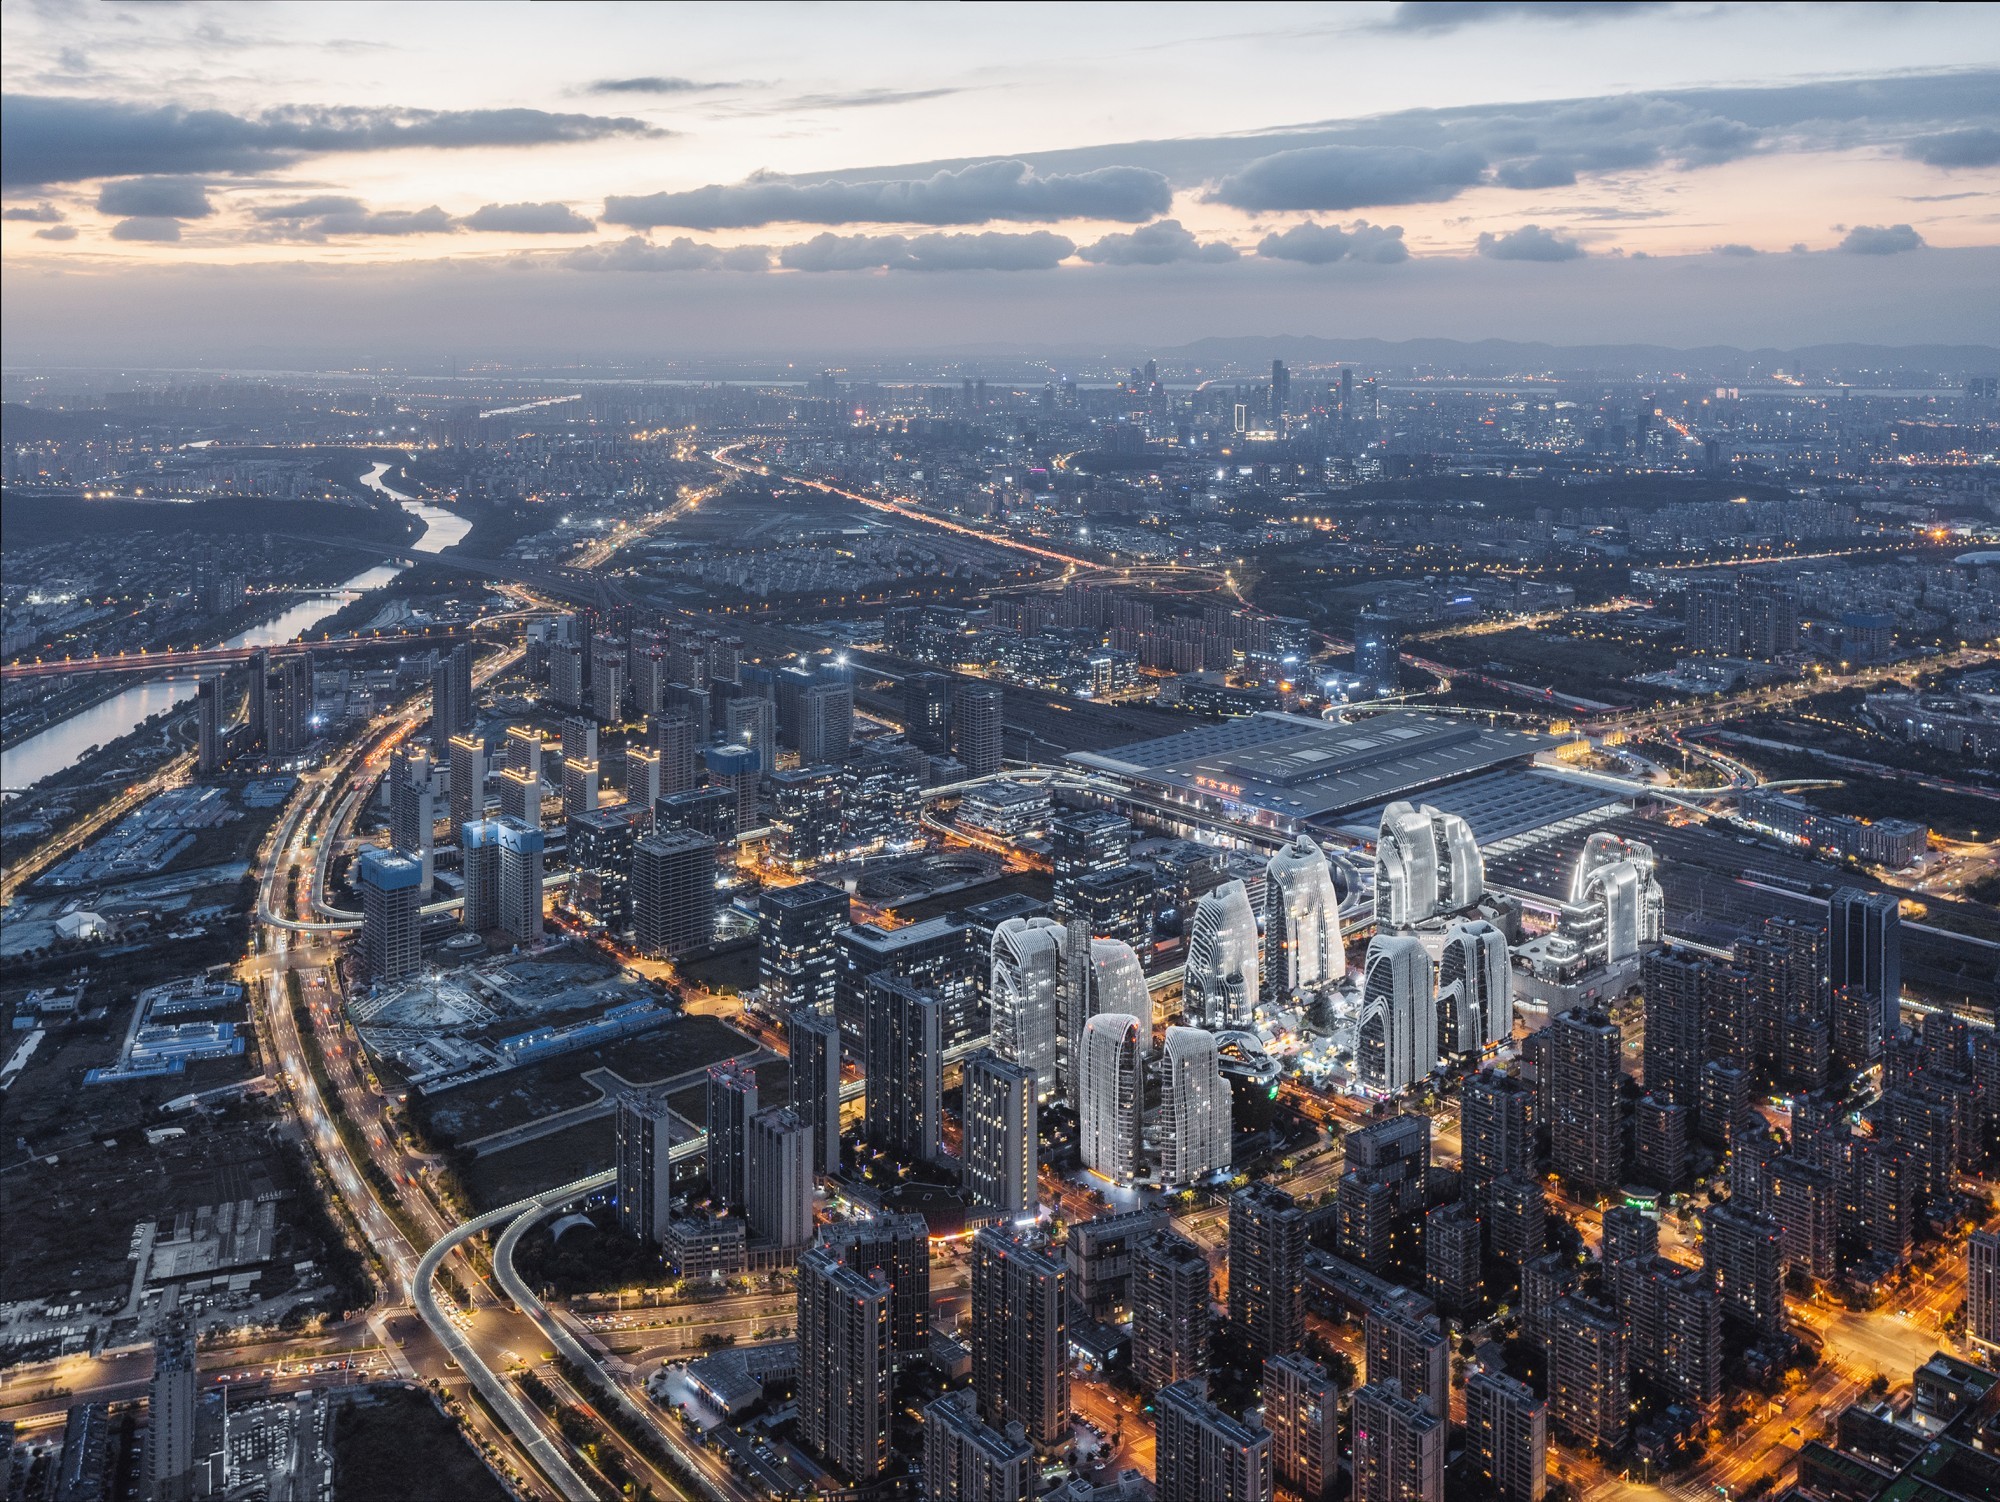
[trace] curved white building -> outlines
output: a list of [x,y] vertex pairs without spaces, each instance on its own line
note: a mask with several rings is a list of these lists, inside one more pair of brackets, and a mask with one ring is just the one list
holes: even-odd
[[991,944],[990,1002],[992,1047],[1002,1058],[1036,1072],[1038,1096],[1047,1098],[1057,1086],[1059,1007],[1064,978],[1068,934],[1064,925],[1048,918],[1007,918],[996,927]]
[[1664,921],[1664,895],[1656,874],[1656,855],[1649,844],[1600,831],[1587,840],[1572,879],[1570,905],[1601,910],[1603,961],[1612,964],[1636,955],[1642,948],[1662,942]]
[[1189,925],[1189,943],[1183,983],[1184,1010],[1191,1023],[1213,1029],[1249,1026],[1258,996],[1258,927],[1243,881],[1232,878],[1198,899]]
[[1083,1165],[1118,1184],[1128,1183],[1138,1176],[1143,1105],[1143,1064],[1147,1045],[1138,1019],[1128,1014],[1100,1013],[1085,1023],[1080,1052],[1079,1146]]
[[1422,943],[1414,937],[1378,934],[1370,943],[1365,960],[1362,1011],[1356,1060],[1364,1083],[1389,1095],[1408,1089],[1429,1073],[1438,1060],[1438,1029],[1431,961]]
[[1460,816],[1443,813],[1427,805],[1421,810],[1432,819],[1433,843],[1437,853],[1438,910],[1441,915],[1464,912],[1475,906],[1484,895],[1483,859],[1467,822]]
[[1384,807],[1378,834],[1376,857],[1375,914],[1378,923],[1386,927],[1409,928],[1427,920],[1437,908],[1438,857],[1433,826],[1427,812],[1400,800]]
[[1088,928],[1076,919],[1069,924],[1061,1001],[1061,1032],[1058,1042],[1059,1085],[1065,1100],[1077,1100],[1077,1071],[1083,1027],[1091,1017],[1106,1011],[1137,1016],[1146,1038],[1150,1040],[1153,1020],[1150,991],[1136,950],[1122,940],[1088,937]]
[[1340,899],[1328,857],[1312,839],[1303,835],[1271,857],[1266,872],[1261,994],[1272,1005],[1287,1006],[1338,982],[1346,973],[1339,914]]
[[1456,923],[1449,933],[1439,965],[1438,992],[1441,1051],[1448,1053],[1476,1054],[1507,1041],[1512,1031],[1511,972],[1505,935],[1488,922],[1477,920]]
[[1165,1183],[1191,1183],[1229,1164],[1231,1160],[1231,1091],[1221,1072],[1218,1039],[1211,1031],[1173,1026],[1166,1031],[1163,1049],[1162,1105],[1157,1132],[1161,1155],[1160,1176]]

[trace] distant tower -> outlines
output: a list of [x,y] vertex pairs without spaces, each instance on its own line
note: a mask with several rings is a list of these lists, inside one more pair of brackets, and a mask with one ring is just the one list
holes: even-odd
[[1365,979],[1357,1058],[1362,1079],[1377,1091],[1392,1095],[1405,1091],[1429,1074],[1437,1061],[1437,1025],[1430,957],[1420,941],[1413,937],[1379,933],[1370,942],[1365,961]]
[[1261,1180],[1235,1193],[1229,1201],[1228,1261],[1229,1271],[1229,1314],[1232,1321],[1247,1332],[1259,1358],[1298,1349],[1304,1333],[1304,1269],[1307,1229],[1305,1215],[1291,1195]]
[[500,879],[499,831],[496,820],[475,820],[464,825],[460,836],[462,860],[461,866],[462,882],[461,926],[469,933],[482,934],[500,927],[499,883]]
[[815,1171],[822,1174],[838,1173],[841,1165],[841,1135],[840,1118],[841,1052],[838,1028],[831,1016],[807,1010],[792,1010],[786,1024],[791,1105],[812,1129]]
[[973,1387],[987,1421],[996,1427],[1018,1422],[1036,1445],[1051,1446],[1064,1439],[1070,1425],[1069,1360],[1066,1320],[1066,1268],[1062,1259],[1044,1247],[988,1225],[974,1234],[970,1286]]
[[631,1090],[620,1093],[616,1101],[615,1144],[619,1226],[635,1238],[658,1243],[662,1238],[672,1214],[671,1161],[674,1115],[667,1106],[664,1092]]
[[198,684],[198,734],[197,773],[209,776],[220,767],[223,732],[220,681],[213,677],[203,677]]
[[363,915],[361,953],[370,980],[381,985],[407,979],[418,971],[420,963],[419,933],[422,871],[420,863],[386,850],[373,847],[363,851],[355,863],[355,880],[362,897]]
[[1191,1022],[1216,1030],[1249,1027],[1258,993],[1258,937],[1255,918],[1243,882],[1231,879],[1198,899],[1191,921],[1183,987],[1184,1009]]
[[964,1066],[962,1167],[965,1190],[975,1204],[989,1205],[1010,1217],[1033,1214],[1038,1204],[1038,1115],[1034,1072],[983,1049],[967,1059]]
[[991,948],[990,1006],[993,1047],[1000,1056],[1035,1072],[1038,1095],[1046,1099],[1055,1089],[1059,1023],[1058,1002],[1065,971],[1068,930],[1052,919],[1039,918],[1005,918],[994,930]]
[[1439,1032],[1442,1052],[1474,1057],[1507,1041],[1512,1036],[1513,1020],[1510,961],[1505,935],[1493,925],[1480,919],[1456,923],[1448,934],[1438,976]]
[[1163,1052],[1160,1177],[1169,1184],[1190,1184],[1230,1164],[1231,1158],[1231,1095],[1221,1073],[1216,1035],[1200,1029],[1172,1027],[1166,1031]]
[[998,684],[976,683],[960,687],[954,701],[953,745],[955,753],[969,776],[981,776],[999,771],[1002,760],[1003,696]]
[[499,926],[521,944],[538,944],[544,935],[544,835],[539,827],[503,817],[495,822],[499,850],[498,871]]
[[1080,1153],[1084,1165],[1117,1184],[1129,1184],[1139,1173],[1141,1124],[1144,1105],[1143,1063],[1147,1049],[1137,1018],[1117,1013],[1099,1013],[1085,1025],[1081,1051],[1081,1084],[1078,1111]]
[[852,1479],[864,1481],[880,1474],[887,1466],[894,1356],[891,1333],[891,1292],[885,1278],[849,1266],[829,1247],[812,1247],[798,1259],[796,1334],[801,1352],[812,1354],[800,1363],[797,1391],[798,1432],[805,1447]]
[[194,1495],[194,1455],[197,1397],[196,1343],[186,1325],[177,1321],[155,1341],[145,1451],[149,1502],[185,1502]]
[[710,1201],[720,1207],[740,1207],[746,1203],[748,1188],[750,1122],[759,1109],[758,1086],[753,1067],[734,1060],[711,1065],[707,1072],[706,1117]]
[[1346,968],[1339,916],[1339,899],[1328,858],[1310,837],[1301,836],[1269,859],[1264,896],[1265,917],[1262,977],[1263,999],[1275,1006],[1290,1006],[1340,981]]

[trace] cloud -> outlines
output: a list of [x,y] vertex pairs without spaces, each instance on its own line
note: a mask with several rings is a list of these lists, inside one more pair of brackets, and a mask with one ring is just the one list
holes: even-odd
[[371,210],[359,199],[337,195],[323,195],[293,202],[262,206],[253,211],[253,216],[265,228],[252,232],[251,238],[316,243],[340,236],[403,236],[455,232],[460,225],[437,204],[418,210]]
[[1411,32],[1439,32],[1456,30],[1466,26],[1515,19],[1581,22],[1611,19],[1623,15],[1669,9],[1665,0],[1423,0],[1419,3],[1397,3],[1390,16],[1375,29]]
[[1409,259],[1401,226],[1378,226],[1359,219],[1346,229],[1306,222],[1283,231],[1268,234],[1258,243],[1257,254],[1262,257],[1319,265],[1345,259],[1387,264]]
[[1106,265],[1158,265],[1180,262],[1220,263],[1237,260],[1238,250],[1225,242],[1202,243],[1176,220],[1166,218],[1128,233],[1111,233],[1076,252],[1083,260]]
[[1207,199],[1251,212],[1292,211],[1344,211],[1366,206],[1446,201],[1480,179],[1488,163],[1483,154],[1467,146],[1436,151],[1404,146],[1376,147],[1333,145],[1283,151],[1254,160],[1218,182]]
[[782,102],[775,110],[835,110],[894,105],[954,95],[965,91],[952,86],[917,90],[898,90],[883,88],[873,88],[844,92],[801,95]]
[[1712,253],[1720,256],[1743,257],[1751,257],[1760,254],[1756,247],[1740,243],[1724,243],[1711,247]]
[[44,202],[37,205],[9,207],[0,212],[0,220],[12,222],[26,222],[52,224],[62,222],[63,214],[50,203]]
[[65,224],[42,229],[35,232],[37,238],[54,241],[66,241],[76,239],[79,231],[73,226]]
[[111,228],[110,237],[115,240],[172,243],[181,240],[181,223],[177,218],[142,216],[124,219]]
[[939,171],[923,179],[797,182],[762,174],[735,185],[710,185],[693,191],[607,198],[603,217],[610,222],[640,228],[675,226],[709,231],[784,223],[835,225],[862,223],[977,224],[997,220],[1103,219],[1138,224],[1168,209],[1172,194],[1162,174],[1132,167],[1109,166],[1082,173],[1041,175],[1017,160],[985,162]]
[[642,76],[618,79],[600,79],[588,85],[588,92],[603,94],[674,95],[720,91],[743,86],[732,82],[703,82],[675,76]]
[[822,233],[808,241],[783,247],[778,257],[781,267],[802,272],[819,272],[884,269],[927,271],[980,270],[1003,271],[1051,269],[1077,251],[1073,240],[1044,230],[1028,233],[928,234],[917,236]]
[[154,177],[126,179],[104,183],[95,204],[99,212],[116,216],[187,219],[208,217],[215,212],[202,180],[191,178]]
[[596,228],[594,221],[579,215],[560,202],[541,203],[491,204],[483,206],[459,221],[465,228],[480,231],[533,234],[558,233],[588,233]]
[[1906,155],[1928,165],[1943,168],[1978,167],[2000,165],[2000,128],[1971,128],[1916,138],[1905,146]]
[[1907,222],[1888,226],[1856,226],[1848,230],[1838,248],[1845,252],[1868,255],[1887,255],[1919,249],[1925,246],[1924,238]]
[[115,176],[258,171],[319,154],[413,148],[518,147],[589,141],[618,136],[659,137],[672,134],[637,119],[519,109],[439,110],[395,108],[294,106],[247,115],[172,105],[147,105],[107,99],[9,94],[0,97],[0,184],[54,184]]
[[673,272],[726,270],[744,272],[759,272],[769,269],[771,250],[763,246],[719,247],[679,237],[662,246],[635,234],[615,243],[582,247],[563,253],[561,263],[569,269],[581,271]]
[[1579,259],[1587,253],[1576,241],[1556,231],[1546,230],[1537,225],[1529,224],[1502,234],[1482,232],[1477,239],[1477,254],[1499,260],[1554,262]]

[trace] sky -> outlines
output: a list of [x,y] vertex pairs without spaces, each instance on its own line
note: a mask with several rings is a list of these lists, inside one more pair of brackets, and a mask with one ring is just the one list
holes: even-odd
[[7,365],[772,356],[1157,347],[1242,334],[1744,345],[2000,343],[2000,6],[1720,4],[1005,5],[181,4],[8,0],[0,5],[0,305]]

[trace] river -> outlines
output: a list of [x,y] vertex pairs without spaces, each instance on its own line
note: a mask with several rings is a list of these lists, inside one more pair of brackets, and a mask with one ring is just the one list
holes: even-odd
[[[0,755],[0,785],[10,790],[24,789],[74,764],[86,751],[125,736],[149,717],[195,696],[195,678],[150,680],[133,686],[34,735]],[[336,594],[304,600],[275,617],[227,639],[227,646],[272,646],[294,641],[359,596],[389,583],[404,571],[403,565],[385,564],[371,567],[343,582]],[[363,485],[396,502],[426,526],[410,547],[416,554],[437,554],[465,539],[471,523],[451,510],[420,502],[390,487],[382,479],[389,465],[379,462],[360,479]]]

